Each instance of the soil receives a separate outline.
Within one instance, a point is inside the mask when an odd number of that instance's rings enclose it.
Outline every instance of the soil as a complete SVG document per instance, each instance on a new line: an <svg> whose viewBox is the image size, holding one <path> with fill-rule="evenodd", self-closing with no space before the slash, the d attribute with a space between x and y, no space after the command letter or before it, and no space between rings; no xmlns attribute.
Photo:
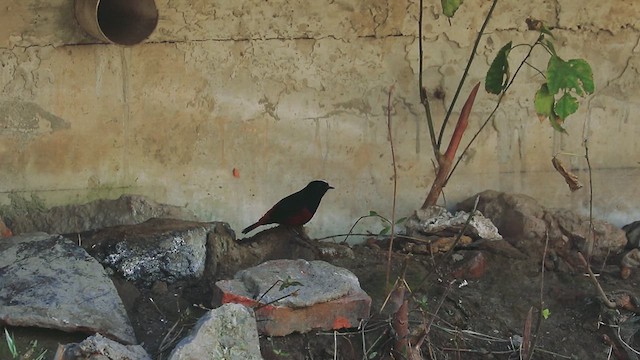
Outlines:
<svg viewBox="0 0 640 360"><path fill-rule="evenodd" d="M534 359L635 359L636 354L617 339L622 338L631 348L640 348L636 332L640 326L635 313L634 292L640 282L640 275L634 271L626 281L621 279L617 265L593 266L599 274L598 280L607 294L624 292L631 295L628 309L611 310L602 305L592 281L580 270L567 266L543 271L541 254L525 254L506 241L494 241L455 251L447 256L440 254L411 255L395 252L392 257L392 280L403 270L410 290L410 336L413 341L421 337L423 328L430 328L421 347L423 359L519 359L521 343L528 315L531 310L530 333L535 344ZM385 287L387 260L386 243L352 246L354 257L323 259L353 271L360 280L362 288L373 298L372 317L361 323L361 328L335 332L319 332L278 337L260 337L261 350L265 359L401 359L406 357L390 352L395 332L392 328L393 298L380 313L387 294ZM123 280L114 280L132 321L138 339L154 359L166 359L174 345L188 333L199 317L212 305L213 291L206 282L157 283L150 289L141 289ZM84 337L39 330L14 329L17 338L40 339L39 344L50 349L48 358L52 358L58 342L80 341ZM289 257L314 258L313 252L295 244ZM469 262L479 257L485 260L472 270L467 269ZM545 320L540 314L540 308L549 311ZM615 264L617 259L611 258L610 263ZM541 327L535 328L539 318ZM451 276L458 273L458 280ZM222 278L230 274L219 274Z"/></svg>

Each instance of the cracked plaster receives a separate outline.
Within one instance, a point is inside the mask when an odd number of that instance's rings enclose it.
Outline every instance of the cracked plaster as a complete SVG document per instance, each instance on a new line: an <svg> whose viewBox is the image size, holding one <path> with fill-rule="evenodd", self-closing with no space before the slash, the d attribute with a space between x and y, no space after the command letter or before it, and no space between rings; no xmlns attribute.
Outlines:
<svg viewBox="0 0 640 360"><path fill-rule="evenodd" d="M311 178L325 178L338 189L328 197L310 226L311 234L344 233L355 219L373 209L387 215L392 194L391 165L386 128L386 91L394 84L393 123L399 174L398 213L409 214L426 194L432 177L431 151L416 87L418 70L416 32L417 1L358 0L306 1L156 1L161 16L156 32L143 44L129 48L100 44L78 29L67 1L11 0L0 8L0 124L0 192L37 192L50 206L128 192L142 193L160 201L189 207L206 220L228 220L236 230L244 226L283 196L302 187ZM475 81L480 81L496 51L509 40L519 43L534 41L536 34L526 31L525 17L532 16L560 28L555 31L564 58L583 57L595 67L596 93L566 125L571 137L555 134L548 125L538 123L530 101L541 80L535 70L526 67L503 105L446 189L450 204L486 188L530 194L546 205L585 211L586 192L569 193L561 178L551 169L550 158L557 153L578 154L565 159L582 178L587 174L581 147L584 134L589 135L594 177L595 214L621 224L640 218L634 199L640 198L635 180L640 173L639 123L634 117L639 111L640 36L636 22L640 8L634 1L508 1L500 2L480 47L464 95ZM425 82L436 121L443 117L489 2L468 0L451 22L439 15L438 6L430 3L425 6ZM495 97L480 91L468 131L477 130L495 104ZM535 53L532 62L543 68L546 59L543 52ZM239 169L240 178L232 177L233 168Z"/></svg>

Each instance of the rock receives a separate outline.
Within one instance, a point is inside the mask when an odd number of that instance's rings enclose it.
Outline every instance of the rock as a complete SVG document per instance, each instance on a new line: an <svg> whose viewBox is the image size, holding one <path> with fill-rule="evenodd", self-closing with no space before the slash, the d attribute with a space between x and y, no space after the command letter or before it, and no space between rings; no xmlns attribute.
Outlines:
<svg viewBox="0 0 640 360"><path fill-rule="evenodd" d="M192 279L201 277L204 272L206 253L205 245L209 233L216 227L216 223L206 223L169 219L151 219L141 224L121 226L103 229L96 232L82 235L82 246L93 256L104 265L113 269L119 274L129 281L140 282L150 285L157 281L163 281L171 283L181 279Z"/></svg>
<svg viewBox="0 0 640 360"><path fill-rule="evenodd" d="M627 248L631 249L632 248L636 248L640 247L640 220L633 222L622 227L626 234L627 240Z"/></svg>
<svg viewBox="0 0 640 360"><path fill-rule="evenodd" d="M28 211L22 211L10 216L10 223L14 234L40 231L49 233L64 234L81 232L115 226L141 223L151 218L174 218L188 220L195 220L195 216L184 208L165 204L160 204L143 196L135 195L123 195L119 198L114 200L98 200L86 204L76 205L56 206L47 210L35 209Z"/></svg>
<svg viewBox="0 0 640 360"><path fill-rule="evenodd" d="M481 197L477 208L494 223L502 235L510 239L516 247L528 254L540 255L544 246L547 232L549 237L549 249L555 251L565 259L573 257L570 252L580 251L586 254L590 251L590 234L588 217L580 216L569 210L555 210L545 209L534 199L528 196L519 194L509 194L488 190L469 198L457 205L458 209L471 209L477 196ZM623 249L627 241L623 231L606 222L593 219L594 237L591 258L597 261L602 261L610 254L617 254Z"/></svg>
<svg viewBox="0 0 640 360"><path fill-rule="evenodd" d="M236 304L225 304L220 307L210 311L199 319L189 335L177 344L168 360L198 360L202 359L221 360L253 360L262 359L260 351L256 322L253 312L242 305Z"/></svg>
<svg viewBox="0 0 640 360"><path fill-rule="evenodd" d="M405 223L407 234L410 237L417 235L438 235L445 236L457 234L463 229L468 217L468 213L460 211L453 215L444 208L437 206L432 206L425 209L419 209ZM480 212L476 211L471 220L464 234L477 238L489 240L501 240L502 237L495 226L486 218Z"/></svg>
<svg viewBox="0 0 640 360"><path fill-rule="evenodd" d="M352 249L347 245L337 243L327 242L317 242L317 255L323 260L330 260L340 258L354 259L355 255Z"/></svg>
<svg viewBox="0 0 640 360"><path fill-rule="evenodd" d="M255 267L240 271L236 274L235 279L240 280L256 300L260 296L262 303L272 303L295 308L306 307L311 305L336 299L346 295L353 290L359 288L358 278L352 273L344 268L340 268L323 261L311 261L301 260L275 260L266 262ZM274 289L273 285L290 279L301 284L281 289L279 283ZM289 297L276 301L293 291L298 291L297 295Z"/></svg>
<svg viewBox="0 0 640 360"><path fill-rule="evenodd" d="M458 204L456 208L462 210L471 211L479 194L480 198L477 209L485 216L490 219L497 228L501 235L507 237L523 237L529 239L537 239L544 238L546 229L546 225L542 218L545 213L544 209L534 198L519 194L513 195L490 190L483 192L473 196Z"/></svg>
<svg viewBox="0 0 640 360"><path fill-rule="evenodd" d="M553 233L559 238L565 235L568 239L571 247L579 249L586 254L589 246L588 240L591 236L590 226L588 217L580 216L570 210L560 209L558 210L549 210L550 215L554 218L557 225L557 229L553 226L555 222L550 222L550 234ZM592 254L599 262L610 254L618 254L625 248L627 241L624 231L610 223L600 220L593 219L594 250Z"/></svg>
<svg viewBox="0 0 640 360"><path fill-rule="evenodd" d="M51 328L69 332L100 333L127 344L133 344L137 342L126 312L113 284L100 264L74 243L60 236L36 233L12 237L0 241L0 323L16 326Z"/></svg>
<svg viewBox="0 0 640 360"><path fill-rule="evenodd" d="M463 259L460 264L455 267L452 272L452 277L459 279L478 279L482 277L485 273L487 268L487 263L486 256L480 251L470 251L463 254Z"/></svg>
<svg viewBox="0 0 640 360"><path fill-rule="evenodd" d="M218 279L231 277L240 270L255 266L269 260L298 258L301 250L301 242L299 235L284 227L275 227L259 232L251 238L236 240L235 234L226 223L218 223L207 239L207 278L213 282Z"/></svg>
<svg viewBox="0 0 640 360"><path fill-rule="evenodd" d="M473 242L473 239L465 235L460 236L460 239L456 236L447 237L433 236L428 236L424 237L419 235L413 235L410 239L406 239L401 245L403 252L415 254L429 254L444 253L450 250L454 244L458 247L469 245ZM420 241L417 239L423 239Z"/></svg>
<svg viewBox="0 0 640 360"><path fill-rule="evenodd" d="M623 256L620 266L621 270L621 278L626 279L631 275L632 269L640 267L640 249L635 248L630 251Z"/></svg>
<svg viewBox="0 0 640 360"><path fill-rule="evenodd" d="M0 238L4 238L13 236L12 230L8 228L3 220L0 217Z"/></svg>
<svg viewBox="0 0 640 360"><path fill-rule="evenodd" d="M258 331L269 336L282 336L295 332L303 333L316 329L327 330L356 327L361 319L369 317L371 298L360 288L358 280L350 271L334 266L323 261L287 260L276 260L266 262L256 267L238 272L233 280L222 280L215 283L221 293L220 298L221 303L234 302L257 308L256 313L258 320Z"/></svg>
<svg viewBox="0 0 640 360"><path fill-rule="evenodd" d="M94 335L79 343L74 343L60 346L54 358L57 360L145 360L151 360L151 358L141 345L130 345L126 346L106 338L99 334Z"/></svg>

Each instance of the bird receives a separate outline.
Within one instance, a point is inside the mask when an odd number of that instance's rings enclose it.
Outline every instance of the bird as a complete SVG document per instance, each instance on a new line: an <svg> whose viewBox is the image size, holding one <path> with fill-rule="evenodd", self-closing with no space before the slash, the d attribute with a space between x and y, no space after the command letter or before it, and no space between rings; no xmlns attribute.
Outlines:
<svg viewBox="0 0 640 360"><path fill-rule="evenodd" d="M319 205L322 198L329 189L335 189L325 181L321 180L313 180L305 188L284 198L279 201L261 217L258 221L242 230L242 234L246 234L251 231L260 226L270 224L278 224L288 226L302 226L311 220L315 213Z"/></svg>

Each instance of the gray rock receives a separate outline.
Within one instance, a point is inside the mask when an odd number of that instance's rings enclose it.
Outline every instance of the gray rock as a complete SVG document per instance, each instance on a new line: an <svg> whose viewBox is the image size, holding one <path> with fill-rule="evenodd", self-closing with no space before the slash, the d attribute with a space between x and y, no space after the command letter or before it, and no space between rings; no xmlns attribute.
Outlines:
<svg viewBox="0 0 640 360"><path fill-rule="evenodd" d="M71 332L101 333L124 343L133 344L137 342L126 312L113 284L100 264L80 247L72 242L57 235L50 235L43 233L21 235L4 239L0 243L0 323L17 326L50 328Z"/></svg>
<svg viewBox="0 0 640 360"><path fill-rule="evenodd" d="M626 225L621 228L625 231L627 239L627 248L638 248L640 245L640 220L639 220Z"/></svg>
<svg viewBox="0 0 640 360"><path fill-rule="evenodd" d="M58 206L45 210L40 209L41 205L33 209L18 211L13 214L7 214L10 226L14 234L42 231L43 232L61 234L81 232L113 226L141 223L151 218L173 218L189 220L195 220L195 216L184 208L158 203L143 196L135 195L123 195L119 198L114 200L98 200L86 204Z"/></svg>
<svg viewBox="0 0 640 360"><path fill-rule="evenodd" d="M448 212L445 208L438 206L431 206L425 209L420 209L416 211L414 215L409 218L405 224L407 231L407 235L412 236L416 234L450 236L458 233L463 229L468 217L469 212L459 211L454 215ZM471 220L465 232L466 235L487 240L503 240L495 225L480 212L476 211Z"/></svg>
<svg viewBox="0 0 640 360"><path fill-rule="evenodd" d="M528 253L538 253L543 248L547 232L549 236L549 248L561 255L567 255L575 249L586 254L591 252L591 258L601 262L606 256L616 254L623 250L627 242L624 231L607 222L593 219L593 244L591 244L591 231L588 217L578 215L572 211L563 209L547 209L542 206L534 199L528 196L520 194L510 194L488 190L473 196L457 205L459 209L468 210L473 207L477 195L481 197L477 208L496 225L502 235L514 241L516 246Z"/></svg>
<svg viewBox="0 0 640 360"><path fill-rule="evenodd" d="M285 336L295 332L304 333L314 330L330 331L358 327L362 319L370 318L371 298L360 288L358 279L350 271L334 266L323 261L287 260L274 260L240 272L235 279L217 281L214 301L225 303L237 303L253 307L257 317L258 333L270 336Z"/></svg>
<svg viewBox="0 0 640 360"><path fill-rule="evenodd" d="M359 279L350 271L319 260L309 262L305 260L272 260L251 268L236 273L235 279L242 283L250 295L255 299L262 297L260 303L271 303L275 305L296 308L300 308L340 298L354 291L360 291ZM282 282L297 282L298 284L281 289ZM296 291L297 296L286 296ZM278 302L273 302L281 298Z"/></svg>
<svg viewBox="0 0 640 360"><path fill-rule="evenodd" d="M208 233L214 230L216 223L193 222L171 219L151 219L141 224L121 226L103 229L93 233L82 235L82 246L93 256L104 265L113 269L127 280L144 283L149 285L158 280L170 283L180 279L190 279L202 277L204 271L206 256L205 246L207 239Z"/></svg>
<svg viewBox="0 0 640 360"><path fill-rule="evenodd" d="M546 225L543 219L546 210L533 198L526 195L518 194L513 195L490 190L488 190L473 196L458 204L457 208L468 211L473 208L477 196L480 195L480 198L477 209L490 219L504 237L512 237L523 236L527 238L541 238L545 237Z"/></svg>
<svg viewBox="0 0 640 360"><path fill-rule="evenodd" d="M188 337L184 338L174 349L168 360L199 360L203 359L220 360L255 360L262 359L259 346L259 342L254 313L242 305L236 304L225 304L220 307L210 311L199 320Z"/></svg>
<svg viewBox="0 0 640 360"><path fill-rule="evenodd" d="M65 345L59 348L54 358L57 360L151 360L151 358L141 345L130 345L126 346L104 337L98 333L78 343L74 343Z"/></svg>
<svg viewBox="0 0 640 360"><path fill-rule="evenodd" d="M295 232L283 227L276 227L264 230L249 238L236 240L235 234L226 223L217 223L214 231L210 232L207 241L207 279L213 283L218 279L232 277L240 270L255 266L269 260L278 259L293 259L311 257L316 256L302 245L302 238Z"/></svg>

